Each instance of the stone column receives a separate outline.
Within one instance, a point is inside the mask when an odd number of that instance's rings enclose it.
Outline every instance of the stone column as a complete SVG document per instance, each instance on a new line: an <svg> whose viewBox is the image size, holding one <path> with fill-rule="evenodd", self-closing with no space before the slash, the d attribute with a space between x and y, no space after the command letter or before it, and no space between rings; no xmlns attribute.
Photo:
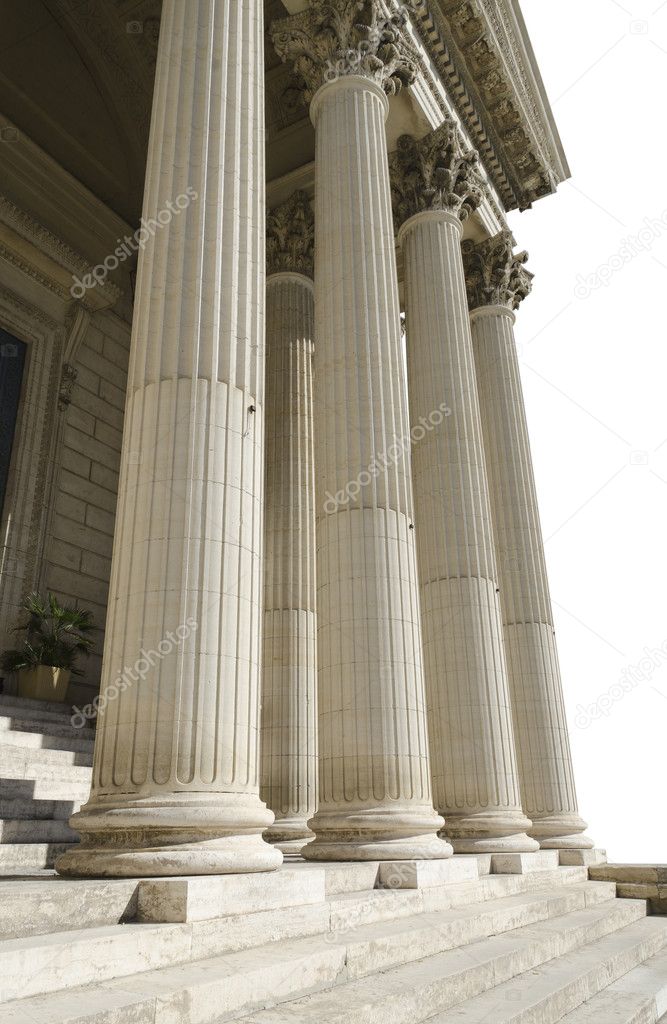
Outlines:
<svg viewBox="0 0 667 1024"><path fill-rule="evenodd" d="M315 370L315 438L318 602L318 687L320 763L320 804L311 826L317 838L302 851L308 859L339 860L438 858L450 856L452 847L436 837L443 820L434 812L431 799L412 512L410 468L407 415L385 131L388 103L386 95L412 80L416 72L415 57L402 36L402 18L383 19L383 6L374 0L314 0L305 12L273 24L273 43L281 58L292 60L304 87L316 133L315 254L316 365Z"/></svg>
<svg viewBox="0 0 667 1024"><path fill-rule="evenodd" d="M267 323L264 636L262 682L260 795L277 818L264 836L285 852L297 852L313 834L306 825L317 806L316 647L315 575L315 513L313 435L313 344L314 324L313 273L313 217L308 197L300 191L269 214L267 229Z"/></svg>
<svg viewBox="0 0 667 1024"><path fill-rule="evenodd" d="M99 720L90 800L71 821L82 837L82 845L61 857L57 870L66 874L143 876L257 871L278 867L282 855L261 837L274 818L259 798L258 762L262 523L265 251L263 6L261 0L163 0L143 212L146 238L139 262Z"/></svg>
<svg viewBox="0 0 667 1024"><path fill-rule="evenodd" d="M525 834L531 824L522 812L515 755L486 473L460 242L463 221L482 199L482 181L473 153L464 151L456 125L448 121L421 141L403 135L392 161L394 209L404 261L409 399L413 431L419 423L422 436L412 452L416 526L435 808L446 818L445 833L458 853L535 851L537 843Z"/></svg>
<svg viewBox="0 0 667 1024"><path fill-rule="evenodd" d="M589 848L594 844L582 834L587 825L579 818L554 632L553 620L523 397L513 331L514 311L530 290L532 275L523 267L528 254L513 254L510 231L479 244L464 242L464 256L492 510L501 595L501 601L523 809L533 822L531 833L544 848Z"/></svg>

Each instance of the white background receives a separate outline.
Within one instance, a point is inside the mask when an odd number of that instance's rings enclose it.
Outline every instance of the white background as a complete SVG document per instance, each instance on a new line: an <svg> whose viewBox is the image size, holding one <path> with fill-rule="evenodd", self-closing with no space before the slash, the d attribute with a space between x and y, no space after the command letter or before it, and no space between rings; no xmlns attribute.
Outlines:
<svg viewBox="0 0 667 1024"><path fill-rule="evenodd" d="M518 247L530 251L529 268L536 274L533 293L518 310L517 333L537 480L581 812L597 844L607 848L610 861L667 861L667 268L667 1L625 0L523 0L521 4L573 177L531 210L509 215ZM664 216L664 222L643 233L648 248L611 273L608 284L587 292L579 277L608 273L625 241ZM645 677L609 707L606 715L590 722L585 708L618 684L625 671L642 663ZM647 659L645 650L663 646L664 652Z"/></svg>

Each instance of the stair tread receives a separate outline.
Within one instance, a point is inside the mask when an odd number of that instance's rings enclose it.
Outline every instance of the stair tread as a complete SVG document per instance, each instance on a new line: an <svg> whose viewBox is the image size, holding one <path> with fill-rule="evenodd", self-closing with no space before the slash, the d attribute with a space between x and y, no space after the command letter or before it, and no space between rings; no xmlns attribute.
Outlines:
<svg viewBox="0 0 667 1024"><path fill-rule="evenodd" d="M322 1024L344 1022L352 1009L360 1004L370 1005L383 1000L389 1009L393 997L398 997L411 980L420 976L426 980L435 973L442 977L447 968L442 959L450 954L441 955L330 990L287 1002L272 1008L234 1019L249 1024L296 1024L306 1019L315 1019ZM599 964L616 950L640 945L646 937L665 930L656 925L656 918L645 917L620 930L579 948L573 954L565 954L548 961L538 970L557 969L567 957L569 964L576 963L582 953L593 962ZM474 996L444 1012L434 1013L426 1009L426 1016L413 1018L431 1024L448 1024L455 1021L501 1024L503 996L498 993L526 975L518 975L509 982L488 989L479 996ZM485 1008L477 1017L457 1016L476 1004ZM477 960L483 944L477 944L481 949L467 948L471 960ZM512 999L512 1012L522 1007ZM533 980L537 970L527 972ZM390 1016L392 1024L401 1018ZM496 940L487 940L484 945L489 945ZM604 1024L599 1017L594 1024Z"/></svg>
<svg viewBox="0 0 667 1024"><path fill-rule="evenodd" d="M591 999L562 1018L560 1024L633 1024L637 1015L648 1010L653 1010L650 1021L660 1023L659 1018L661 1014L667 1014L667 951L662 951L636 967Z"/></svg>
<svg viewBox="0 0 667 1024"><path fill-rule="evenodd" d="M656 918L648 917L596 942L580 948L575 953L567 953L470 1000L463 1004L432 1018L428 1024L483 1024L493 1015L494 1024L506 1024L520 1017L521 1012L534 1008L550 996L560 992L567 984L577 983L577 988L572 997L575 1001L582 1002L581 996L585 991L585 980L590 971L624 950L628 942L652 932L661 933L667 944L667 920L661 921ZM583 996L589 999L597 993L593 992Z"/></svg>
<svg viewBox="0 0 667 1024"><path fill-rule="evenodd" d="M576 943L579 930L601 924L610 929L622 928L646 910L643 901L611 900L600 906L573 911L559 918L524 927L383 970L357 980L347 981L351 954L368 942L372 931L380 938L385 932L385 923L361 929L338 941L329 936L312 936L165 967L85 986L7 1002L0 1007L0 1024L19 1019L54 1024L58 1021L89 1017L94 1006L100 1009L148 1001L151 1006L185 1000L200 1000L200 1005L217 1006L218 991L237 990L243 978L253 994L248 997L256 1005L279 999L301 1002L307 987L300 982L303 977L325 978L318 983L336 987L304 998L316 1001L316 1010L321 1007L325 1021L327 1009L344 1015L331 1018L344 1020L345 1008L370 995L385 1000L411 986L451 978L486 964L491 972L498 957L534 948L541 940L548 950L567 935ZM406 931L406 918L399 925ZM249 1012L246 1000L241 1010ZM479 906L468 909L479 914ZM284 1020L296 1020L290 1013Z"/></svg>
<svg viewBox="0 0 667 1024"><path fill-rule="evenodd" d="M544 904L567 896L570 887L560 887L538 892L533 892L505 897L479 904L428 913L420 913L407 917L389 921L383 921L355 927L353 939L326 937L327 945L353 943L440 926L469 919L476 919L482 914L490 914L502 910ZM0 962L12 949L27 949L45 945L68 945L77 940L92 944L95 939L117 934L125 934L130 930L139 932L157 929L182 928L181 924L159 924L133 922L126 924L116 924L80 929L67 930L18 938L0 939ZM4 900L14 892L20 898L38 895L46 895L44 881L24 882L0 882L0 900ZM70 885L81 886L81 881L71 882L54 879L52 883L52 895L62 888L63 896ZM90 891L108 883L90 881ZM604 907L608 904L618 905L616 900L610 899L600 906ZM313 940L309 938L302 941L307 945ZM629 901L637 904L642 901Z"/></svg>

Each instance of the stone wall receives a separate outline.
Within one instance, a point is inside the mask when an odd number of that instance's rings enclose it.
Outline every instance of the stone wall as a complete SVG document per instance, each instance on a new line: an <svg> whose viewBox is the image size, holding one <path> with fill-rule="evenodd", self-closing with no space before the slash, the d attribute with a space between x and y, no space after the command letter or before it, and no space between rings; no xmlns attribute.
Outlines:
<svg viewBox="0 0 667 1024"><path fill-rule="evenodd" d="M95 635L95 652L80 665L86 675L71 682L69 698L77 702L90 700L98 690L112 550L130 336L129 325L110 311L95 314L78 349L74 364L77 374L69 406L64 414L60 466L54 485L54 500L43 574L44 589L52 590L64 599L91 610L100 629Z"/></svg>

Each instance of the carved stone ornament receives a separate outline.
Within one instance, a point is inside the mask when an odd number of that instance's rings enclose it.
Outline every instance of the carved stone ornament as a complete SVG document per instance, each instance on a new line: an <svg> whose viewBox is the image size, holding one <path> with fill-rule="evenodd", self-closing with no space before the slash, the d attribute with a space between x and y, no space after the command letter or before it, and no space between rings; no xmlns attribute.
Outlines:
<svg viewBox="0 0 667 1024"><path fill-rule="evenodd" d="M375 82L388 94L394 94L414 81L419 71L420 59L404 31L408 16L403 11L388 15L380 0L312 0L307 10L274 22L269 28L274 48L283 61L292 63L295 77L307 103L322 85L348 75L361 75Z"/></svg>
<svg viewBox="0 0 667 1024"><path fill-rule="evenodd" d="M390 163L394 214L397 228L412 216L420 212L441 210L455 213L463 222L479 207L485 195L485 187L476 152L465 149L460 132L453 121L447 121L420 141L409 135L403 135L398 140L396 153L392 155Z"/></svg>
<svg viewBox="0 0 667 1024"><path fill-rule="evenodd" d="M496 236L478 243L465 241L462 247L469 307L472 310L487 305L504 305L515 311L524 298L531 292L533 276L525 267L528 257L528 252L512 253L513 243L510 231L504 231Z"/></svg>
<svg viewBox="0 0 667 1024"><path fill-rule="evenodd" d="M267 213L267 231L266 246L267 274L284 272L300 273L310 277L313 276L314 238L314 218L309 198L305 192L298 190L287 200Z"/></svg>
<svg viewBox="0 0 667 1024"><path fill-rule="evenodd" d="M58 395L58 407L62 412L71 404L73 388L78 376L78 371L75 367L68 363L63 363L61 370L61 374Z"/></svg>

